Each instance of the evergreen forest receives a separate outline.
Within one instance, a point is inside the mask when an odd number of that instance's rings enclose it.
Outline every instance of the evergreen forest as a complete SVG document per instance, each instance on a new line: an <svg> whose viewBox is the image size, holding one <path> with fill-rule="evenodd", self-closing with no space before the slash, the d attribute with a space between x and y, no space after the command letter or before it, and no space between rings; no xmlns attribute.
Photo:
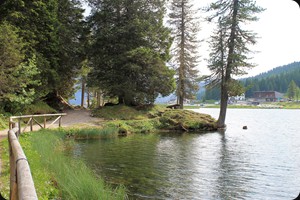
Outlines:
<svg viewBox="0 0 300 200"><path fill-rule="evenodd" d="M238 80L245 86L245 94L246 98L250 98L253 96L253 92L258 91L276 91L284 94L288 92L288 89L291 82L294 81L297 86L300 87L300 62L295 62L282 66L277 67L271 70L253 77ZM215 88L210 90L206 90L204 99L211 99L218 100L220 99L219 94L219 88Z"/></svg>

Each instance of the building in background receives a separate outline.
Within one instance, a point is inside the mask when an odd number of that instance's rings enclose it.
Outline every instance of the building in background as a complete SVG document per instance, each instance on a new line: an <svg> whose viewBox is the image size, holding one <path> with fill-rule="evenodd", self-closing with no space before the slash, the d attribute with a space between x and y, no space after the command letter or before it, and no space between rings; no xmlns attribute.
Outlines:
<svg viewBox="0 0 300 200"><path fill-rule="evenodd" d="M280 93L276 91L257 91L253 93L253 97L255 101L260 102L275 102L284 101L284 94Z"/></svg>

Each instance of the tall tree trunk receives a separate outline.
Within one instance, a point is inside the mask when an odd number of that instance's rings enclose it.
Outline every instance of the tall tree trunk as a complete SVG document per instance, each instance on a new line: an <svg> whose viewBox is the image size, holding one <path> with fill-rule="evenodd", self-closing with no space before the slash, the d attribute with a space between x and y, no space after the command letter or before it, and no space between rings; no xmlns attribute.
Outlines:
<svg viewBox="0 0 300 200"><path fill-rule="evenodd" d="M124 96L119 95L118 98L118 104L124 104L125 102L124 98L125 100Z"/></svg>
<svg viewBox="0 0 300 200"><path fill-rule="evenodd" d="M226 127L225 122L227 109L228 101L228 91L226 86L224 85L222 85L221 88L221 93L220 110L219 117L217 121L217 127L220 128L224 128Z"/></svg>
<svg viewBox="0 0 300 200"><path fill-rule="evenodd" d="M87 106L89 109L90 105L90 94L88 86L87 88Z"/></svg>
<svg viewBox="0 0 300 200"><path fill-rule="evenodd" d="M84 106L84 102L85 88L85 82L84 78L82 78L82 82L81 93L81 108L85 107Z"/></svg>
<svg viewBox="0 0 300 200"><path fill-rule="evenodd" d="M237 26L237 20L238 8L239 0L234 0L233 7L231 30L229 40L228 51L227 66L226 64L225 76L223 79L221 87L221 93L220 112L219 117L217 123L217 127L220 128L225 128L226 126L225 122L227 109L228 103L228 93L230 88L228 88L229 82L231 79L231 75L234 62L234 55L235 45Z"/></svg>
<svg viewBox="0 0 300 200"><path fill-rule="evenodd" d="M97 104L97 108L100 108L102 104L101 103L101 92L99 91L96 92Z"/></svg>
<svg viewBox="0 0 300 200"><path fill-rule="evenodd" d="M185 75L185 56L184 58L185 52L185 29L184 6L184 1L181 1L181 34L180 53L180 57L179 64L180 62L179 71L179 101L180 109L183 109L183 105L185 96L185 81L184 83Z"/></svg>

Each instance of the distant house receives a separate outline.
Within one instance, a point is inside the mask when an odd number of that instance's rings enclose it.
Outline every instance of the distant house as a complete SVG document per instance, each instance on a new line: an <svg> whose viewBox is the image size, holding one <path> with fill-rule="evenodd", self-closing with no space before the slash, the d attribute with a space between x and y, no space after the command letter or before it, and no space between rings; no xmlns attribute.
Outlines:
<svg viewBox="0 0 300 200"><path fill-rule="evenodd" d="M229 97L229 103L235 103L239 101L245 101L246 97L245 99L245 94L244 93L238 96L233 96Z"/></svg>
<svg viewBox="0 0 300 200"><path fill-rule="evenodd" d="M254 97L255 101L262 102L276 102L280 101L284 99L284 94L280 93L276 91L257 91L253 93L253 99Z"/></svg>

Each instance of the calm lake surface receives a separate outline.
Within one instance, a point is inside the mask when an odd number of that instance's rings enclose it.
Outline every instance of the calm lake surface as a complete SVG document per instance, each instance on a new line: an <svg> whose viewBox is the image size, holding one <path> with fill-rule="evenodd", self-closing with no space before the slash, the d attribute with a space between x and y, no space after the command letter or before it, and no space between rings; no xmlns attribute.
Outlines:
<svg viewBox="0 0 300 200"><path fill-rule="evenodd" d="M111 184L124 184L128 190L130 199L198 199L211 200L222 199L231 200L235 199L276 200L294 199L300 193L300 110L280 110L266 109L262 110L250 109L229 109L227 113L227 129L225 133L216 132L201 134L156 134L136 135L114 139L77 141L73 156L81 158L98 174ZM219 109L208 109L202 108L194 111L210 114L214 117L218 117ZM241 129L245 125L249 126L247 130Z"/></svg>

